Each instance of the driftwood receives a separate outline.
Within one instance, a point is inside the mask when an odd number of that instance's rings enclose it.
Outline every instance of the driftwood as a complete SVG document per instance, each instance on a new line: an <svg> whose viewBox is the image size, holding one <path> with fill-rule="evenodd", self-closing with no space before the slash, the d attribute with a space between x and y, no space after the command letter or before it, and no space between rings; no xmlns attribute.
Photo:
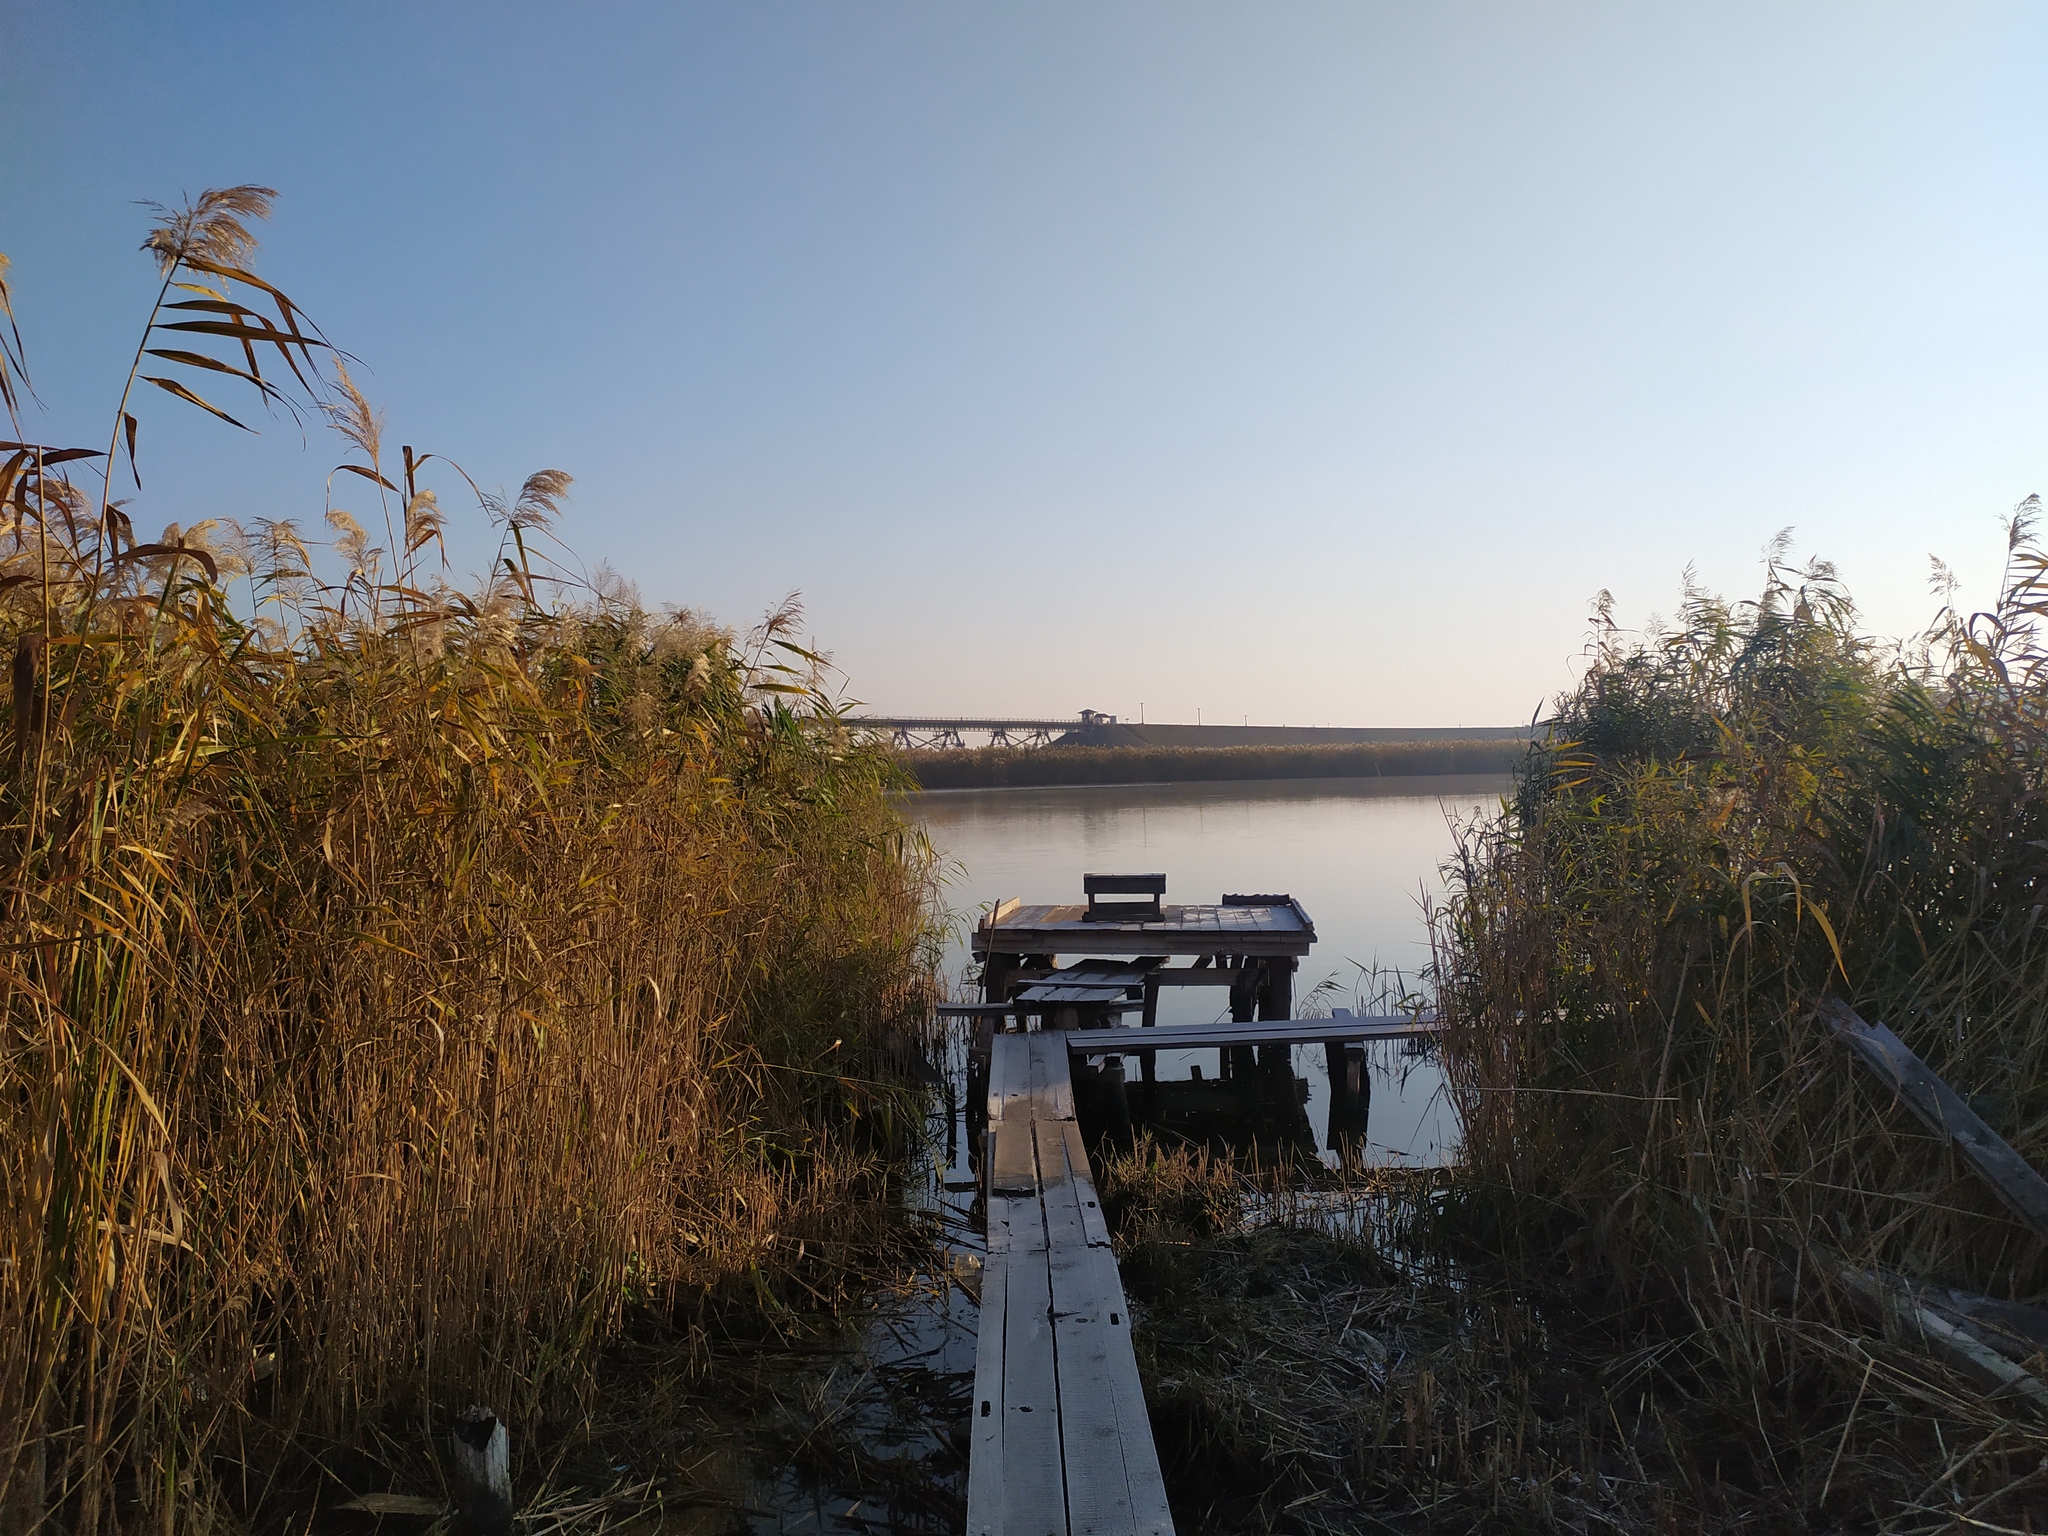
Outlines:
<svg viewBox="0 0 2048 1536"><path fill-rule="evenodd" d="M1844 1266L1840 1276L1850 1292L1905 1337L1923 1342L1929 1349L1997 1393L2007 1393L2030 1404L2038 1412L2048 1413L2048 1386L1992 1346L1969 1324L1942 1316L1899 1280L1874 1272ZM1991 1298L1969 1298L1988 1302Z"/></svg>
<svg viewBox="0 0 2048 1536"><path fill-rule="evenodd" d="M510 1536L514 1512L509 1465L509 1432L504 1424L488 1406L470 1405L456 1419L451 1431L453 1519L454 1536Z"/></svg>
<svg viewBox="0 0 2048 1536"><path fill-rule="evenodd" d="M1820 1005L1819 1016L1865 1066L1934 1132L1947 1138L2000 1199L2043 1240L2048 1242L2048 1182L1886 1026L1866 1022L1839 1000L1831 999Z"/></svg>

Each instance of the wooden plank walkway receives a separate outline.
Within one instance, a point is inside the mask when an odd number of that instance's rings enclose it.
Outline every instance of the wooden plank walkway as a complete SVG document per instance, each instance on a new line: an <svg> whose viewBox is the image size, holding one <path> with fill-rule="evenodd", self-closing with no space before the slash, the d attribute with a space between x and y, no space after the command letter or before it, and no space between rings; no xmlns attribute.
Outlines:
<svg viewBox="0 0 2048 1536"><path fill-rule="evenodd" d="M1129 1313L1075 1115L1067 1042L1060 1033L997 1034L992 1041L988 1098L988 1254L982 1287L969 1472L967 1531L973 1536L1167 1536L1173 1529L1131 1344Z"/></svg>

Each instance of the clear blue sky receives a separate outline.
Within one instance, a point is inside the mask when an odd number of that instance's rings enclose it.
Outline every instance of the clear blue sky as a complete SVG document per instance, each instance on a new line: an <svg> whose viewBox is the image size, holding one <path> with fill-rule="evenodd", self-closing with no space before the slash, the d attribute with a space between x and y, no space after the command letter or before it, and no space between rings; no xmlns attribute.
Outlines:
<svg viewBox="0 0 2048 1536"><path fill-rule="evenodd" d="M1710 586L1746 594L1776 529L1839 563L1877 630L1900 634L1927 618L1926 555L1941 553L1988 599L2006 510L2047 481L2048 11L2024 6L1407 4L93 4L0 0L0 227L49 438L100 444L152 287L136 201L251 180L281 189L262 264L354 355L396 441L453 454L488 484L559 466L578 477L568 540L635 579L649 603L689 602L741 623L793 587L860 697L885 710L1137 711L1153 718L1447 725L1520 720L1570 679L1592 593L1611 587L1627 623L1672 610L1688 562ZM278 424L252 440L162 398L144 416L139 523L318 513L335 447Z"/></svg>

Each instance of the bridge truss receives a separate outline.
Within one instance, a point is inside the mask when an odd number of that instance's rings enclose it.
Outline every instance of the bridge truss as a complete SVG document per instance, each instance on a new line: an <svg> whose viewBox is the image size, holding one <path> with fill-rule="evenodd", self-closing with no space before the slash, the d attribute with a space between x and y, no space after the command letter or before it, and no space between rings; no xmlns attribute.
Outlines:
<svg viewBox="0 0 2048 1536"><path fill-rule="evenodd" d="M856 717L847 720L848 726L880 733L886 731L894 747L904 750L964 750L970 747L969 737L982 738L972 744L1017 748L1038 748L1054 744L1059 738L1094 727L1116 724L1116 716L1085 709L1075 718L1057 719L977 717Z"/></svg>

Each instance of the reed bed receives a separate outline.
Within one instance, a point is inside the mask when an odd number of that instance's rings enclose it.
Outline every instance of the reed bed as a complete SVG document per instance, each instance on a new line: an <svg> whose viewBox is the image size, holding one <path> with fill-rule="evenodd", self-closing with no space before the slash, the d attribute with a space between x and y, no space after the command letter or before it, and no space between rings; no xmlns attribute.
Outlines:
<svg viewBox="0 0 2048 1536"><path fill-rule="evenodd" d="M1137 1154L1101 1166L1153 1428L1182 1533L1639 1532L2026 1530L2042 1508L2037 1431L1909 1335L1784 1320L1775 1338L1810 1357L1796 1400L1752 1391L1747 1373L1731 1372L1723 1344L1681 1301L1649 1308L1457 1237L1462 1172L1372 1169L1336 1185L1141 1141Z"/></svg>
<svg viewBox="0 0 2048 1536"><path fill-rule="evenodd" d="M453 1407L486 1400L529 1437L588 1408L602 1351L638 1318L774 1317L842 1295L863 1238L848 1205L875 1198L910 1125L905 1042L927 1012L936 958L931 857L889 808L902 775L885 752L848 739L789 604L744 639L687 612L648 614L615 580L578 581L552 537L570 479L548 469L495 496L439 455L385 451L382 425L304 312L252 269L265 188L233 188L161 214L146 245L163 281L105 450L0 444L0 642L13 657L0 897L0 1530L97 1532L275 1525L306 1496L301 1476L373 1442L426 1455ZM326 548L289 522L135 532L151 434L137 391L226 417L221 388L339 430L347 456L331 477ZM491 574L467 590L447 582L436 486L476 498L502 539ZM10 343L6 405L27 381Z"/></svg>
<svg viewBox="0 0 2048 1536"><path fill-rule="evenodd" d="M1446 1070L1465 1129L1465 1166L1434 1228L1440 1242L1495 1265L1517 1291L1569 1296L1648 1344L1662 1332L1742 1445L1749 1494L1785 1528L2030 1529L2048 1504L2048 1436L2024 1392L1932 1359L1934 1341L1881 1299L1920 1288L2041 1302L2048 1257L1971 1172L1859 1071L1814 1013L1831 996L1895 1031L2038 1168L2048 1167L2048 739L2041 620L2048 611L2048 560L2032 540L2037 501L2013 518L2006 585L1993 610L1943 614L1915 643L1882 648L1861 635L1852 603L1827 565L1791 566L1777 548L1761 598L1735 606L1690 590L1676 629L1628 645L1606 628L1582 684L1561 701L1500 819L1468 829L1435 930ZM2038 1379L2048 1358L2008 1349Z"/></svg>
<svg viewBox="0 0 2048 1536"><path fill-rule="evenodd" d="M2034 501L2014 516L2004 592L1988 613L1944 612L1905 646L1870 642L1831 568L1773 557L1761 598L1733 605L1692 590L1675 629L1627 643L1604 622L1587 671L1522 761L1500 815L1466 827L1434 927L1441 1058L1466 1138L1456 1169L1325 1178L1146 1143L1101 1168L1178 1526L1182 1531L2036 1531L2048 1526L2048 1255L1964 1164L1868 1078L1815 1014L1832 997L1893 1028L2038 1168L2048 1168L2047 716L2048 557L2034 545Z"/></svg>
<svg viewBox="0 0 2048 1536"><path fill-rule="evenodd" d="M1507 774L1527 752L1527 741L1509 739L1226 747L1054 747L916 751L902 754L902 761L922 789L938 789L1470 774Z"/></svg>

